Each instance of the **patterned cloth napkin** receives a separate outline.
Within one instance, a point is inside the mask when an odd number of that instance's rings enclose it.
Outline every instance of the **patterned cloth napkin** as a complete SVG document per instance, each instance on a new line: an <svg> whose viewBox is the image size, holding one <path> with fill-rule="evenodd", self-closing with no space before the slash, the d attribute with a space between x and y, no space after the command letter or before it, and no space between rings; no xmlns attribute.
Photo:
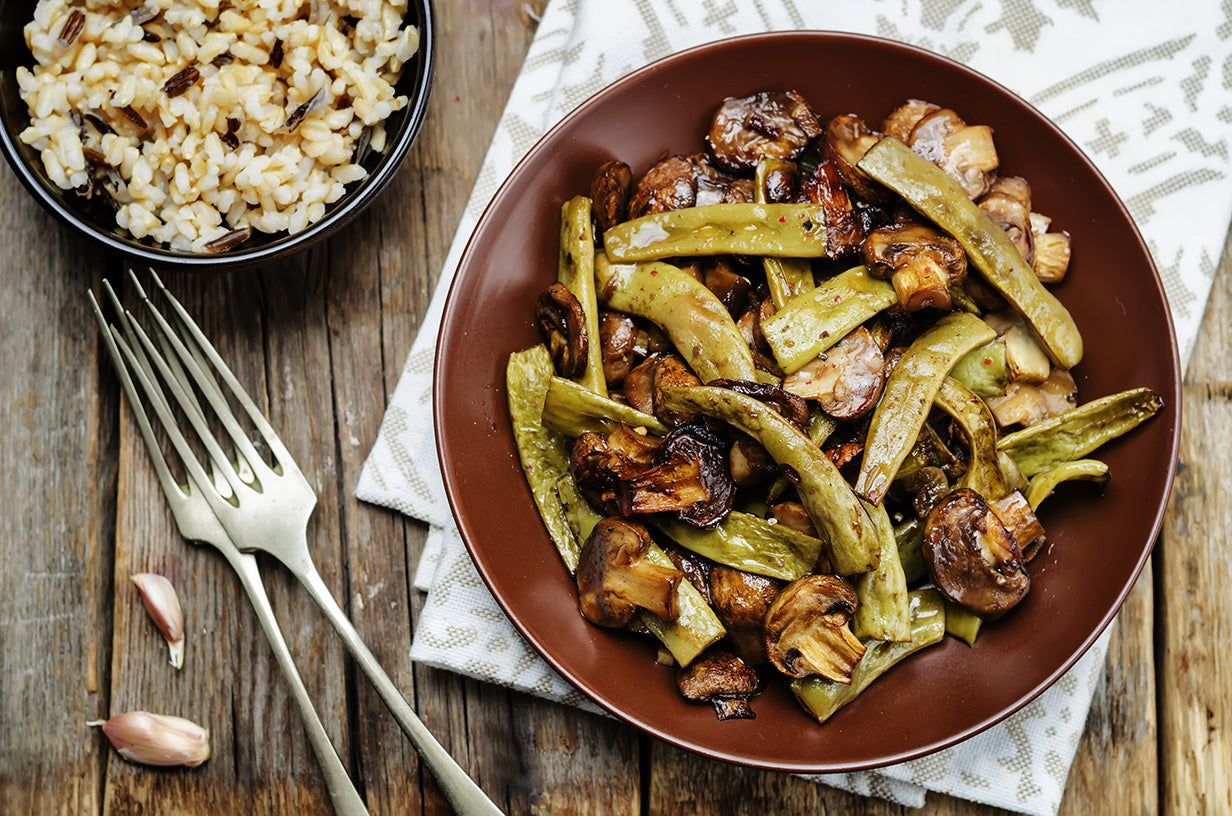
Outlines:
<svg viewBox="0 0 1232 816"><path fill-rule="evenodd" d="M758 0L749 4L711 0L552 0L543 16L469 200L438 286L358 485L357 496L426 521L431 528L415 584L428 593L410 654L418 661L594 710L594 706L546 665L519 636L477 576L451 517L439 475L431 418L432 359L446 291L463 248L487 203L521 157L554 123L608 83L654 60L701 43L745 33L808 28L859 32L905 41L961 61L999 81L1040 109L1082 146L1125 201L1150 246L1167 290L1185 362L1194 341L1232 213L1232 184L1227 183L1232 126L1232 7L1212 0L1185 3L1184 12L1156 0L879 0L856 3L820 3L813 0ZM825 784L918 807L929 789L1025 813L1051 815L1057 810L1107 650L1106 632L1070 672L1039 698L996 727L947 750L878 771L815 777Z"/></svg>

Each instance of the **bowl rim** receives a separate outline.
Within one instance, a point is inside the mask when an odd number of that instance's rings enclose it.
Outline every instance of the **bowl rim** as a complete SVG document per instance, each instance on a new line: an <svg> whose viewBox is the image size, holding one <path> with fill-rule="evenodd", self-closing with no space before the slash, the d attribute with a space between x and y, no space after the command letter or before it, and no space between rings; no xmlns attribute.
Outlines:
<svg viewBox="0 0 1232 816"><path fill-rule="evenodd" d="M111 252L132 260L159 267L201 271L241 268L297 254L336 233L367 208L391 181L422 131L435 83L436 45L434 0L411 0L407 10L418 8L420 43L414 59L417 65L414 89L409 93L404 125L395 141L389 145L374 171L345 196L342 204L329 211L318 221L296 234L280 233L278 237L258 247L211 254L183 252L148 243L141 239L121 237L99 229L58 199L45 179L35 172L23 158L20 147L6 127L0 127L0 145L9 164L23 185L44 208L59 220Z"/></svg>
<svg viewBox="0 0 1232 816"><path fill-rule="evenodd" d="M1035 115L1046 128L1068 145L1108 194L1132 234L1138 254L1143 258L1163 305L1163 327L1169 346L1166 366L1170 374L1169 393L1160 395L1176 415L1168 445L1168 463L1164 491L1152 514L1148 540L1113 603L1072 653L1033 687L993 714L947 737L922 746L890 752L871 761L850 763L760 761L716 751L680 738L607 701L551 653L511 613L487 566L477 556L468 531L467 511L454 500L458 485L448 466L442 376L445 344L441 342L463 275L454 274L446 294L433 359L432 395L435 448L450 510L473 565L507 618L541 658L591 701L620 720L670 744L699 755L748 767L795 773L830 773L869 770L924 757L963 742L1012 716L1033 701L1075 666L1114 620L1138 581L1156 545L1174 486L1179 454L1182 419L1182 373L1173 315L1155 260L1121 197L1086 153L1055 123L1024 98L981 71L926 48L873 35L835 30L803 29L745 34L713 40L668 54L607 84L551 126L513 166L473 226L455 270L460 273L477 250L477 240L492 213L512 194L521 171L551 145L557 135L585 115L608 94L635 84L675 61L687 61L708 50L789 37L848 40L872 47L894 50L940 62L1004 94Z"/></svg>

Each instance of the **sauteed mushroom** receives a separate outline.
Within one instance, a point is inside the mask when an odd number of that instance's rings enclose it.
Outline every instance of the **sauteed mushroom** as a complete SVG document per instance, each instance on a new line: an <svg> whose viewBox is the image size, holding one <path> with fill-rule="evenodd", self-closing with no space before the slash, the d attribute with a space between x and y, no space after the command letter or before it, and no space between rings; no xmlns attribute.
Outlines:
<svg viewBox="0 0 1232 816"><path fill-rule="evenodd" d="M696 204L696 171L692 163L682 156L671 156L652 167L635 185L628 204L628 214L632 218L691 207Z"/></svg>
<svg viewBox="0 0 1232 816"><path fill-rule="evenodd" d="M693 661L688 667L677 672L677 685L682 695L689 700L711 702L719 720L755 718L755 714L749 705L749 699L761 691L762 683L760 676L737 656L721 649L712 649Z"/></svg>
<svg viewBox="0 0 1232 816"><path fill-rule="evenodd" d="M852 419L867 413L876 404L883 384L884 358L880 347L867 327L859 326L823 354L784 379L783 389L804 398L816 400L825 413L837 419Z"/></svg>
<svg viewBox="0 0 1232 816"><path fill-rule="evenodd" d="M700 381L677 354L653 354L630 371L624 378L624 394L629 404L641 411L654 415L667 425L678 427L692 421L696 418L690 414L668 410L661 405L661 388L679 386L684 387L700 385Z"/></svg>
<svg viewBox="0 0 1232 816"><path fill-rule="evenodd" d="M933 112L920 119L912 130L908 144L916 153L939 166L955 179L972 200L977 199L990 189L999 161L993 141L991 129L986 126L967 125L952 109L945 108Z"/></svg>
<svg viewBox="0 0 1232 816"><path fill-rule="evenodd" d="M772 664L787 676L799 678L815 674L840 683L850 683L852 673L866 649L847 627L857 604L857 596L852 586L841 578L832 575L810 574L790 583L781 592L767 611L765 619L765 642L767 654Z"/></svg>
<svg viewBox="0 0 1232 816"><path fill-rule="evenodd" d="M641 525L621 519L607 518L597 524L581 549L576 574L581 612L591 623L607 627L626 626L640 607L666 620L674 620L679 614L676 589L682 577L681 571L655 564L646 559L651 543L650 535Z"/></svg>
<svg viewBox="0 0 1232 816"><path fill-rule="evenodd" d="M764 633L764 617L781 588L781 583L771 578L717 564L710 572L708 585L712 606L727 631L728 637L737 654L747 663L755 665L767 662Z"/></svg>
<svg viewBox="0 0 1232 816"><path fill-rule="evenodd" d="M881 129L884 135L896 138L905 143L909 142L911 131L921 118L941 109L938 105L923 100L911 99L901 105L889 114L883 122Z"/></svg>
<svg viewBox="0 0 1232 816"><path fill-rule="evenodd" d="M1025 597L1030 587L1030 578L1017 542L980 494L967 488L958 488L934 507L927 519L922 551L930 577L941 592L952 601L986 618L996 618L1007 612Z"/></svg>
<svg viewBox="0 0 1232 816"><path fill-rule="evenodd" d="M999 177L993 183L989 192L979 199L977 206L1005 231L1028 265L1033 267L1035 254L1034 241L1030 217L1031 209L1031 196L1029 184L1021 177Z"/></svg>
<svg viewBox="0 0 1232 816"><path fill-rule="evenodd" d="M604 231L627 219L629 202L633 183L631 168L625 163L620 161L608 161L600 167L590 187L590 195L592 199L592 213L595 223L595 236L601 236Z"/></svg>
<svg viewBox="0 0 1232 816"><path fill-rule="evenodd" d="M846 189L843 185L835 161L825 160L820 163L813 172L802 184L796 199L797 203L816 203L824 208L827 232L827 249L831 258L838 259L849 257L859 252L864 233L861 222L857 220Z"/></svg>
<svg viewBox="0 0 1232 816"><path fill-rule="evenodd" d="M781 92L762 92L739 98L728 98L715 114L707 138L711 154L719 166L733 173L747 173L752 171L760 157L794 159L811 140L820 134L821 130L816 115L803 97L794 91Z"/></svg>
<svg viewBox="0 0 1232 816"><path fill-rule="evenodd" d="M636 362L638 330L636 323L631 317L617 312L604 311L600 313L599 328L601 351L601 358L604 371L604 376L609 388L619 387Z"/></svg>
<svg viewBox="0 0 1232 816"><path fill-rule="evenodd" d="M873 230L864 242L864 260L873 276L891 279L903 311L914 311L930 305L947 310L952 306L949 287L961 285L966 278L966 254L956 240L927 225L916 223L898 223Z"/></svg>
<svg viewBox="0 0 1232 816"><path fill-rule="evenodd" d="M859 198L870 203L884 203L891 197L884 188L858 169L857 164L867 151L881 138L881 134L869 129L862 119L852 114L844 114L833 118L826 125L823 147L825 156L833 161L843 182L854 191Z"/></svg>
<svg viewBox="0 0 1232 816"><path fill-rule="evenodd" d="M589 346L589 339L587 334L585 312L576 297L561 282L553 282L539 297L535 310L536 323L552 357L555 366L561 377L576 378L585 371Z"/></svg>

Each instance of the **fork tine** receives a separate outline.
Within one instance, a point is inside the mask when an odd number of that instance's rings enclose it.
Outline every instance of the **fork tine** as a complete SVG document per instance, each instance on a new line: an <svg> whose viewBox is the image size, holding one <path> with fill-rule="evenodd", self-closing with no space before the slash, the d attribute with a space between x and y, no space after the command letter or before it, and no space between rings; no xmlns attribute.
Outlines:
<svg viewBox="0 0 1232 816"><path fill-rule="evenodd" d="M119 349L113 327L107 323L93 292L89 292L88 297L103 340L135 419L159 481L169 501L183 496L183 489L174 477L155 435L146 410ZM115 295L110 286L103 282L113 300Z"/></svg>
<svg viewBox="0 0 1232 816"><path fill-rule="evenodd" d="M221 388L215 383L213 389L206 388L202 380L213 383L209 368L222 381L244 411L272 454L275 462L274 472L279 475L291 475L308 484L291 455L268 421L202 331L176 298L170 294L157 275L151 270L152 279L171 308L185 333L195 342L203 360L188 358L184 362L208 400L246 457L254 457L250 464L258 471L266 467L264 460L258 455L227 405ZM155 308L148 297L143 300L179 352L184 343L167 321Z"/></svg>

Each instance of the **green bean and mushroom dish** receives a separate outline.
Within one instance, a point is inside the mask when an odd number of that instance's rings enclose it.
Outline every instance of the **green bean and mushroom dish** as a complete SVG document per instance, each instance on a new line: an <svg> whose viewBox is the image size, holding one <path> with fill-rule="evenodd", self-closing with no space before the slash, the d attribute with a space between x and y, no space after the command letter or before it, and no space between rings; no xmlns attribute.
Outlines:
<svg viewBox="0 0 1232 816"><path fill-rule="evenodd" d="M767 91L721 102L699 152L669 156L639 175L618 159L597 167L590 189L561 204L559 267L532 308L543 343L510 355L506 384L515 441L533 499L564 564L575 577L580 613L592 624L651 635L685 698L713 705L719 719L752 717L762 686L781 674L807 713L822 722L897 662L951 635L974 645L981 627L1009 614L1031 590L1031 561L1050 543L1038 508L1065 481L1107 482L1110 469L1092 454L1161 410L1160 396L1143 387L1080 402L1072 371L1083 359L1083 339L1070 313L1049 288L1066 278L1071 236L1033 207L1029 180L1002 172L991 130L931 101L907 100L875 128L851 113L825 120L795 91Z"/></svg>

